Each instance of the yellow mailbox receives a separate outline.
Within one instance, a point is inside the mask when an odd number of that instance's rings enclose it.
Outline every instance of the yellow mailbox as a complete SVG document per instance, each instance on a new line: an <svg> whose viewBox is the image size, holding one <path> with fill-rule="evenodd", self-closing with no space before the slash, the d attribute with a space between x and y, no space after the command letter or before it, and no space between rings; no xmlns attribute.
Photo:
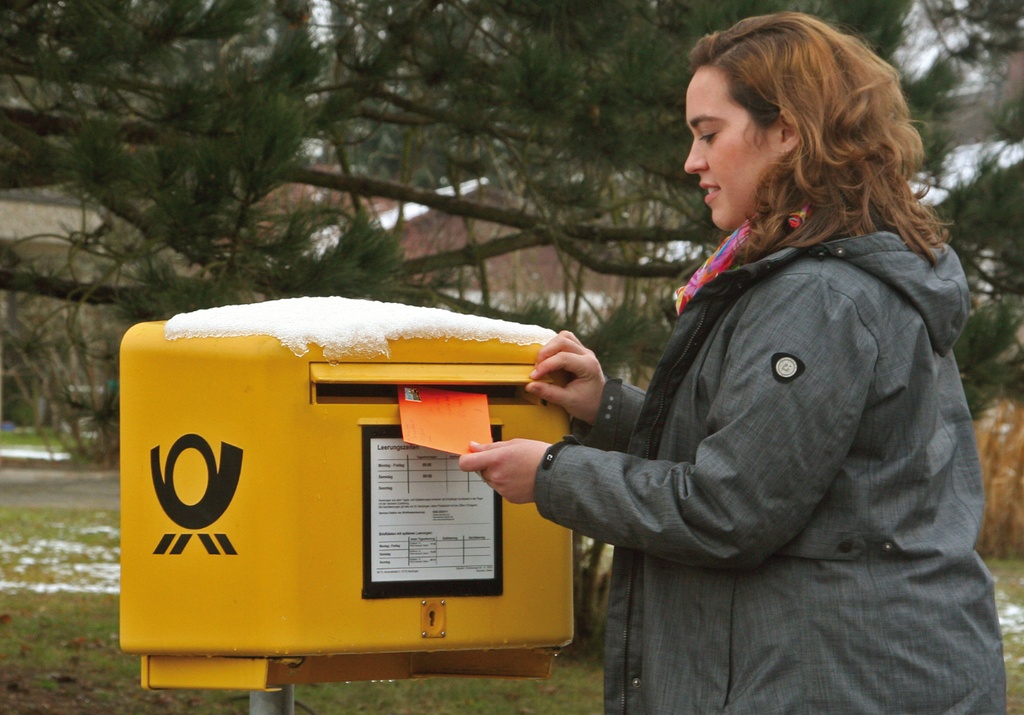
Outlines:
<svg viewBox="0 0 1024 715"><path fill-rule="evenodd" d="M456 457L402 441L397 391L408 385L485 393L494 437L557 441L568 429L563 411L538 402L523 390L544 332L508 340L502 334L509 324L490 320L452 328L431 309L324 298L198 311L200 329L172 335L172 321L137 324L124 336L121 349L121 644L124 651L142 656L142 684L149 688L218 688L260 690L299 683L453 675L546 677L554 653L572 638L571 538L567 531L541 518L533 506L504 504L477 476L459 471Z"/></svg>

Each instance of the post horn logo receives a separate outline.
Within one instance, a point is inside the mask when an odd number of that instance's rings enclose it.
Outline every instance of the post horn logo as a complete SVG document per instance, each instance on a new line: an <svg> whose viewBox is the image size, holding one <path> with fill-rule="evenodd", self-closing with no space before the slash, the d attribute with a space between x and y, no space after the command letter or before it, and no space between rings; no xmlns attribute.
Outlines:
<svg viewBox="0 0 1024 715"><path fill-rule="evenodd" d="M152 478L157 497L162 508L169 518L183 528L195 531L205 529L215 523L224 513L232 501L239 482L243 451L238 447L221 442L220 462L219 469L212 449L205 439L195 434L186 434L179 438L169 450L163 470L161 470L159 446L152 448L150 455ZM205 461L208 479L205 493L197 503L189 505L180 500L174 486L174 467L181 454L190 449L198 451ZM237 555L236 550L225 533L198 533L198 537L209 555ZM153 554L181 554L192 538L192 533L164 534Z"/></svg>

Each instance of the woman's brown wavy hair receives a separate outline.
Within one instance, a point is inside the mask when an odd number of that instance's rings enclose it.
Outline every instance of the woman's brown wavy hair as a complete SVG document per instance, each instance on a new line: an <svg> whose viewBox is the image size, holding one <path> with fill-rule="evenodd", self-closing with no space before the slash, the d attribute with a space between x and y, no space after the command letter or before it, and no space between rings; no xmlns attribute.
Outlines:
<svg viewBox="0 0 1024 715"><path fill-rule="evenodd" d="M752 261L784 246L809 246L834 237L854 236L885 230L899 234L911 249L934 263L933 251L943 245L948 237L933 209L919 202L924 193L915 193L910 183L921 164L924 146L912 122L897 72L859 39L807 14L787 12L744 19L729 29L703 37L690 54L691 70L709 66L725 73L733 100L746 109L759 127L768 128L780 118L796 129L801 143L768 173L759 188L745 258ZM809 202L813 208L809 219L795 231L788 230L788 216Z"/></svg>

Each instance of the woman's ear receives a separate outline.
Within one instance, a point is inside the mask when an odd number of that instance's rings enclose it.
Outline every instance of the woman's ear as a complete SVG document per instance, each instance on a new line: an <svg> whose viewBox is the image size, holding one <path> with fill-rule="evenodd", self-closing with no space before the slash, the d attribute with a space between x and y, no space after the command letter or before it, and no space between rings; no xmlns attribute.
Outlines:
<svg viewBox="0 0 1024 715"><path fill-rule="evenodd" d="M782 111L775 125L776 135L777 149L780 154L787 154L798 146L800 142L800 138L795 125L790 120L786 112Z"/></svg>

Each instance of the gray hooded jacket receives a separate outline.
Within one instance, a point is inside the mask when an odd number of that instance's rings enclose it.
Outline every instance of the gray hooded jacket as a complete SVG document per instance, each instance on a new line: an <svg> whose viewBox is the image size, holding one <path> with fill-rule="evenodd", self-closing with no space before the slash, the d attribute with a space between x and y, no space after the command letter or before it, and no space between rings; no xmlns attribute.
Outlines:
<svg viewBox="0 0 1024 715"><path fill-rule="evenodd" d="M947 248L932 267L890 233L830 241L807 251L788 249L720 276L700 290L682 313L647 393L609 380L596 424L578 426L577 438L551 447L537 474L536 505L546 518L616 546L608 615L605 672L606 712L637 715L823 713L1005 713L1005 672L991 577L974 550L984 499L974 435L952 348L966 321L970 299L957 256Z"/></svg>

